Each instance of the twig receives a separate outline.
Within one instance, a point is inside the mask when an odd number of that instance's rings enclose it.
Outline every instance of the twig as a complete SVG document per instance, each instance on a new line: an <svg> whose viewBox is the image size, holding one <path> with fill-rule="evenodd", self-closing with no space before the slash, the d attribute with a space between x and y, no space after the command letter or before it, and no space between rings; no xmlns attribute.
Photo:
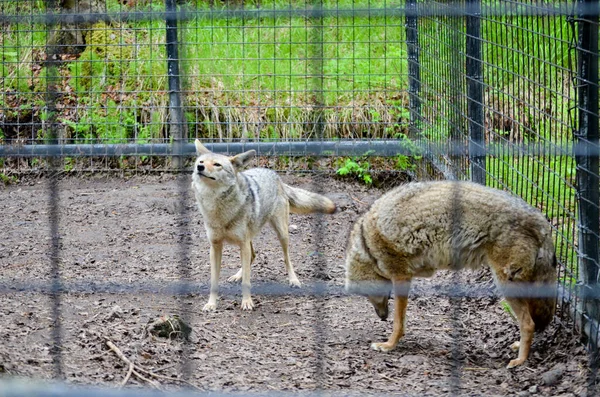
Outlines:
<svg viewBox="0 0 600 397"><path fill-rule="evenodd" d="M154 373L161 372L174 367L177 365L175 364L171 364L158 368L151 372Z"/></svg>
<svg viewBox="0 0 600 397"><path fill-rule="evenodd" d="M160 390L160 384L152 380L146 378L136 371L136 368L143 372L144 370L140 368L135 366L122 352L116 345L109 340L107 340L106 343L109 348L123 361L127 364L130 368L131 373L142 380L146 381L154 387ZM125 378L128 380L128 377Z"/></svg>
<svg viewBox="0 0 600 397"><path fill-rule="evenodd" d="M167 376L162 375L152 372L144 370L138 367L138 369L146 373L150 376L152 376L159 379L163 379L172 381L176 381L182 383L184 383L190 386L199 391L203 391L202 389L190 382L186 380L178 378L174 378Z"/></svg>
<svg viewBox="0 0 600 397"><path fill-rule="evenodd" d="M157 389L160 390L161 390L160 383L154 381L145 377L141 374L135 370L135 368L140 369L139 367L135 366L134 365L134 369L132 372L135 376L147 382Z"/></svg>
<svg viewBox="0 0 600 397"><path fill-rule="evenodd" d="M385 380L392 382L396 382L396 380L389 377L385 375L381 374L379 374L380 377Z"/></svg>
<svg viewBox="0 0 600 397"><path fill-rule="evenodd" d="M123 380L120 385L120 387L123 387L127 383L131 376L134 370L134 365L131 363L130 363L128 371L125 378Z"/></svg>
<svg viewBox="0 0 600 397"><path fill-rule="evenodd" d="M349 196L355 201L361 204L366 205L368 204L351 195Z"/></svg>
<svg viewBox="0 0 600 397"><path fill-rule="evenodd" d="M184 383L202 392L202 389L188 381L181 379L158 374L142 368L136 365L127 358L116 345L109 340L107 340L106 343L109 348L123 361L128 364L130 368L129 368L128 374L122 383L123 386L128 380L130 376L132 374L141 379L149 383L156 388L160 390L160 384L154 381L143 376L141 373L145 374L151 377ZM131 370L131 374L129 372Z"/></svg>

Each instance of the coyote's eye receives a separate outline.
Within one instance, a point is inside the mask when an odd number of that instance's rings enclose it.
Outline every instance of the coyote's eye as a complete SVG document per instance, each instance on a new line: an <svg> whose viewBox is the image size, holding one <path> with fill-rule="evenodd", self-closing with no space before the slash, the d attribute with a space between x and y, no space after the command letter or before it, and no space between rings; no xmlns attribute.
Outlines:
<svg viewBox="0 0 600 397"><path fill-rule="evenodd" d="M220 167L223 166L219 163L214 163L213 165L216 167Z"/></svg>
<svg viewBox="0 0 600 397"><path fill-rule="evenodd" d="M198 162L200 163L198 164L202 164L205 162L202 160Z"/></svg>

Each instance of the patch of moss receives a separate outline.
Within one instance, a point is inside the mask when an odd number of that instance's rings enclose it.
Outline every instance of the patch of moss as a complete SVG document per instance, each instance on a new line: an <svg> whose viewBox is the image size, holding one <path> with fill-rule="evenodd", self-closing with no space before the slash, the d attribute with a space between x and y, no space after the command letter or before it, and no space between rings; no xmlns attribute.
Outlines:
<svg viewBox="0 0 600 397"><path fill-rule="evenodd" d="M121 27L107 25L103 20L93 25L85 34L86 48L81 54L78 61L73 64L72 71L72 75L78 79L78 86L82 88L89 89L93 84L92 78L97 77L113 78L113 79L122 77L123 72L126 68L126 62L130 61L132 56L132 48L126 44L125 40L127 36Z"/></svg>

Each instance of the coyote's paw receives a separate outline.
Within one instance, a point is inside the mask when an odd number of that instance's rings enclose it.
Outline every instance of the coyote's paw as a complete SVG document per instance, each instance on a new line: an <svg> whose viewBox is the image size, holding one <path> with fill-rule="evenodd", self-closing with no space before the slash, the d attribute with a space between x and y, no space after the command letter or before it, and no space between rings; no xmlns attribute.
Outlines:
<svg viewBox="0 0 600 397"><path fill-rule="evenodd" d="M518 342L514 342L510 347L513 351L518 351L520 347L520 341L516 341Z"/></svg>
<svg viewBox="0 0 600 397"><path fill-rule="evenodd" d="M511 360L507 366L506 368L509 369L513 368L522 364L523 362L524 364L525 359L521 359L517 358L518 359Z"/></svg>
<svg viewBox="0 0 600 397"><path fill-rule="evenodd" d="M289 284L291 287L295 287L299 288L301 287L301 283L297 277L294 277L289 279Z"/></svg>
<svg viewBox="0 0 600 397"><path fill-rule="evenodd" d="M242 277L242 270L241 268L238 272L228 278L227 281L233 283L237 283L241 281Z"/></svg>
<svg viewBox="0 0 600 397"><path fill-rule="evenodd" d="M254 306L252 299L253 298L244 298L243 300L242 298L241 308L242 310L246 310L250 311L253 310Z"/></svg>
<svg viewBox="0 0 600 397"><path fill-rule="evenodd" d="M382 342L384 343L372 343L371 345L371 349L378 351L384 352L388 352L394 349L395 347L395 345L393 345L387 342Z"/></svg>
<svg viewBox="0 0 600 397"><path fill-rule="evenodd" d="M205 312L211 311L215 311L216 309L216 303L214 302L210 302L206 303L202 310Z"/></svg>

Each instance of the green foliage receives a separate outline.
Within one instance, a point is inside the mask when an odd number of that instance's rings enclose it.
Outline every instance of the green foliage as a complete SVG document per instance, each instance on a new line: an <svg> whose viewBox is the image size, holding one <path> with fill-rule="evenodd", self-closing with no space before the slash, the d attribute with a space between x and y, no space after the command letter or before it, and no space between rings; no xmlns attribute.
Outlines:
<svg viewBox="0 0 600 397"><path fill-rule="evenodd" d="M412 171L416 169L416 165L414 161L418 161L422 159L421 149L417 146L415 142L410 139L403 133L397 133L394 138L401 140L400 147L402 152L396 156L396 169L404 171L408 170Z"/></svg>
<svg viewBox="0 0 600 397"><path fill-rule="evenodd" d="M144 143L149 137L154 128L157 128L155 123L144 126L137 121L136 114L136 109L126 108L109 99L104 104L96 103L90 107L93 111L87 113L82 117L76 120L72 120L65 118L59 120L69 128L70 135L76 143L81 143L92 142L95 138L100 138L104 140L108 143L122 143L126 140L136 138L138 143Z"/></svg>
<svg viewBox="0 0 600 397"><path fill-rule="evenodd" d="M575 159L571 156L508 156L488 156L486 160L487 180L487 185L512 192L543 212L555 229L555 248L558 261L573 275L578 275L578 260L576 247L574 246L577 214L575 212L577 201L575 183ZM561 277L563 283L573 283L573 277L566 275Z"/></svg>
<svg viewBox="0 0 600 397"><path fill-rule="evenodd" d="M341 176L350 176L356 178L367 185L371 185L373 182L372 177L369 171L370 165L366 159L366 154L360 158L347 158L344 163L341 167L337 169L336 173Z"/></svg>
<svg viewBox="0 0 600 397"><path fill-rule="evenodd" d="M69 172L73 170L75 166L76 162L74 158L69 157L65 157L64 160L64 170L65 172Z"/></svg>
<svg viewBox="0 0 600 397"><path fill-rule="evenodd" d="M18 182L18 178L15 176L6 175L5 173L1 173L0 171L0 182L1 182L5 185L13 184Z"/></svg>
<svg viewBox="0 0 600 397"><path fill-rule="evenodd" d="M503 310L507 313L515 320L517 320L517 319L510 305L505 299L501 300L500 304Z"/></svg>

